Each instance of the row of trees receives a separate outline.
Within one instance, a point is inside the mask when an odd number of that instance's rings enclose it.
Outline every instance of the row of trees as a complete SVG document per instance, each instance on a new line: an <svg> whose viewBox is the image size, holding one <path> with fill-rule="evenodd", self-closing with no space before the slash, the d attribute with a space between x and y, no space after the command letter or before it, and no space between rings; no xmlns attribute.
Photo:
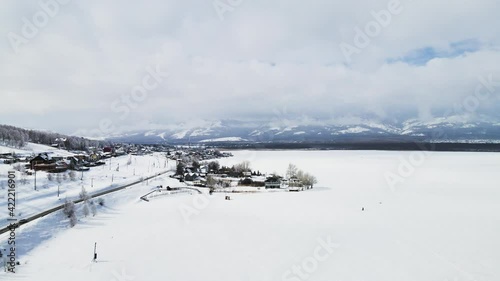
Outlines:
<svg viewBox="0 0 500 281"><path fill-rule="evenodd" d="M295 165L291 163L290 163L287 169L286 173L286 177L289 179L296 177L303 184L312 187L315 183L316 185L317 181L316 177L308 173L301 170Z"/></svg>
<svg viewBox="0 0 500 281"><path fill-rule="evenodd" d="M72 181L76 181L77 179L77 175L75 171L71 171L68 173L59 173L55 174L49 173L47 174L47 178L49 181L53 181L55 180L59 183L61 183L63 181L67 181L68 179Z"/></svg>
<svg viewBox="0 0 500 281"><path fill-rule="evenodd" d="M48 145L56 143L61 147L71 150L86 150L90 147L95 147L97 148L106 146L109 143L101 141L90 140L80 137L62 135L62 134L32 130L28 130L8 125L0 125L0 142L6 145L20 148L24 146L27 141L31 142Z"/></svg>
<svg viewBox="0 0 500 281"><path fill-rule="evenodd" d="M244 161L240 163L236 164L231 167L221 166L218 161L212 161L207 164L208 171L214 173L218 173L241 174L244 172L251 172L250 163L249 161ZM186 164L182 161L179 161L176 168L176 174L183 174L186 168ZM201 165L198 161L194 160L191 165L195 170L200 169Z"/></svg>
<svg viewBox="0 0 500 281"><path fill-rule="evenodd" d="M104 206L104 200L100 197L96 203L87 192L83 186L79 196L83 200L82 205L83 203L82 209L83 215L86 217L90 215L95 216L97 213L97 205ZM76 207L73 201L66 199L64 206L62 210L64 214L69 220L70 226L72 227L76 225L78 220L77 217L77 212Z"/></svg>

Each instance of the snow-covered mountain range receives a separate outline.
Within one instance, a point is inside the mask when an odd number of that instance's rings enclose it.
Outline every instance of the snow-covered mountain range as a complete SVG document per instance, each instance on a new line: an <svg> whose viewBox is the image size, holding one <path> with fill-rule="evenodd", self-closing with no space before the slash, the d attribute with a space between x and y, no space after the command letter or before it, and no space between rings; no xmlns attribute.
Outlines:
<svg viewBox="0 0 500 281"><path fill-rule="evenodd" d="M399 123L383 123L365 120L356 123L344 124L339 124L312 122L293 122L288 120L280 122L248 122L229 120L210 122L194 126L180 125L175 128L135 131L110 138L109 140L138 143L192 143L239 142L320 142L353 141L402 140L413 140L443 142L500 142L500 122L488 119L456 117L438 118L427 121L412 119Z"/></svg>

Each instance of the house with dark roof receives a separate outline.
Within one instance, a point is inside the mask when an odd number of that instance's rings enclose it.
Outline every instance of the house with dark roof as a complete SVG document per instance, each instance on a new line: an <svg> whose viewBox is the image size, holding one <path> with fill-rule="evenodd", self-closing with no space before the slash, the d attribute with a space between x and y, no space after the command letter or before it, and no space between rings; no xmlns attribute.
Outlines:
<svg viewBox="0 0 500 281"><path fill-rule="evenodd" d="M31 169L36 170L50 170L54 168L55 168L56 164L54 163L56 162L51 156L46 153L42 153L30 160L30 165Z"/></svg>
<svg viewBox="0 0 500 281"><path fill-rule="evenodd" d="M281 188L281 177L277 176L271 176L266 179L264 183L265 183L265 188L268 189Z"/></svg>

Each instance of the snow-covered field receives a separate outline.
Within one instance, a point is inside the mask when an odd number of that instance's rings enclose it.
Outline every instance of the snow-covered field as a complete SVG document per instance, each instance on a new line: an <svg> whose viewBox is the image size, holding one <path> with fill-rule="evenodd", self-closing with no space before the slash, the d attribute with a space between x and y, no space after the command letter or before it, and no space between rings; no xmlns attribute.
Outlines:
<svg viewBox="0 0 500 281"><path fill-rule="evenodd" d="M16 275L0 273L1 280L102 280L106 281L183 280L255 280L404 281L457 281L466 280L489 281L500 280L500 172L500 153L430 153L407 170L401 168L402 163L415 160L415 155L410 152L348 151L231 151L236 157L220 160L226 166L249 159L255 171L284 173L288 163L294 163L301 169L317 176L319 182L312 191L245 194L230 194L232 201L224 200L224 194L162 196L145 203L138 198L156 185L179 185L176 181L165 176L155 179L149 186L141 184L105 197L106 206L99 209L97 216L84 218L72 229L66 220L60 212L21 227L17 234L21 264ZM401 177L396 185L389 185L386 178L390 173ZM92 264L94 242L97 242L98 262ZM0 245L5 246L7 235L1 235Z"/></svg>

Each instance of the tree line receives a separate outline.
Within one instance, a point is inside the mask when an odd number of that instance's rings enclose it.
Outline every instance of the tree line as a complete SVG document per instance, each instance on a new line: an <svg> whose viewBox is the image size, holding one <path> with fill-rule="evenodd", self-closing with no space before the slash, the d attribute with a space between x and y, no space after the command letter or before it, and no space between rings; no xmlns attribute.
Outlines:
<svg viewBox="0 0 500 281"><path fill-rule="evenodd" d="M308 173L301 170L295 165L291 163L290 163L287 169L286 173L286 177L289 179L295 177L303 184L307 186L313 187L313 185L317 183L317 181L316 177L311 174Z"/></svg>
<svg viewBox="0 0 500 281"><path fill-rule="evenodd" d="M27 142L30 142L47 145L58 144L60 148L64 148L70 150L86 150L90 147L95 147L97 148L105 146L109 144L108 142L85 139L84 137L69 136L57 133L33 130L29 130L7 125L0 125L0 143L12 147L22 148Z"/></svg>

